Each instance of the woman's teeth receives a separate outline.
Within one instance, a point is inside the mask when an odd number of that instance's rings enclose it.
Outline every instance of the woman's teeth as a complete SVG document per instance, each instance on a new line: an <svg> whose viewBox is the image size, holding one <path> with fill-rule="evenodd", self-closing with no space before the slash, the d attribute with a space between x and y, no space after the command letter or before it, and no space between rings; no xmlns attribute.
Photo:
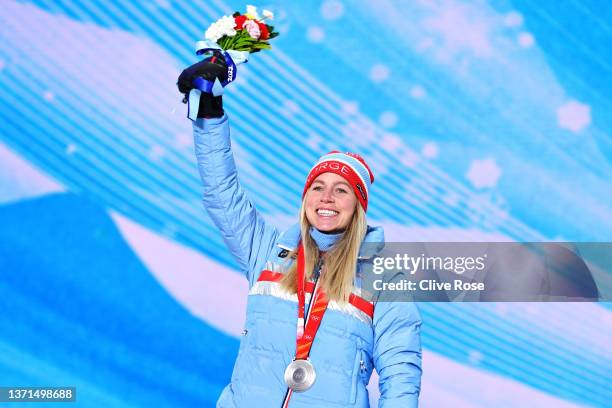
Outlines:
<svg viewBox="0 0 612 408"><path fill-rule="evenodd" d="M338 212L330 210L319 209L318 211L317 209L317 214L321 216L327 217L334 216L338 214Z"/></svg>

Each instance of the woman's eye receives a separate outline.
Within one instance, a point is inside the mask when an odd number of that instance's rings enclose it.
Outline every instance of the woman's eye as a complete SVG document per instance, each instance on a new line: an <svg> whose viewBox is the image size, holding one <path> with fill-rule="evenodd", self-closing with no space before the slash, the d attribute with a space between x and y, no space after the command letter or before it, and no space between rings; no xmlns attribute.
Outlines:
<svg viewBox="0 0 612 408"><path fill-rule="evenodd" d="M315 191L321 191L322 189L322 187L320 186L314 186L313 189Z"/></svg>
<svg viewBox="0 0 612 408"><path fill-rule="evenodd" d="M348 192L346 189L342 188L338 188L337 190L339 193L343 193L344 194Z"/></svg>

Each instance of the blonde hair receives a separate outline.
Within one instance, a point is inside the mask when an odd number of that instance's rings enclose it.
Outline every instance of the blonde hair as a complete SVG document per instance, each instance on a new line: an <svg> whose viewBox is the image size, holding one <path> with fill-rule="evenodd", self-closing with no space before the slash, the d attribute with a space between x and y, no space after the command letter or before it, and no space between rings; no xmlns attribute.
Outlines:
<svg viewBox="0 0 612 408"><path fill-rule="evenodd" d="M360 247L367 231L366 213L357 201L355 211L343 235L338 241L324 256L325 273L322 274L320 284L330 299L340 302L348 302L352 290ZM305 273L306 279L311 279L315 267L318 263L321 255L317 245L310 235L311 225L306 216L305 201L302 201L299 216L301 231L301 241L304 247L305 263ZM280 282L282 288L291 293L297 293L297 260L295 260ZM297 248L288 255L297 259Z"/></svg>

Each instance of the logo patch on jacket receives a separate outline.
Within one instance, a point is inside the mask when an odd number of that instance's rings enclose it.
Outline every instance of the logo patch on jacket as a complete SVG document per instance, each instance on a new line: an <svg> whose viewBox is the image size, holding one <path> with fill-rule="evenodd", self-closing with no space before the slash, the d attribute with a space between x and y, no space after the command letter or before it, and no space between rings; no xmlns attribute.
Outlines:
<svg viewBox="0 0 612 408"><path fill-rule="evenodd" d="M289 253L289 250L285 249L283 249L279 252L278 257L281 258L286 258Z"/></svg>

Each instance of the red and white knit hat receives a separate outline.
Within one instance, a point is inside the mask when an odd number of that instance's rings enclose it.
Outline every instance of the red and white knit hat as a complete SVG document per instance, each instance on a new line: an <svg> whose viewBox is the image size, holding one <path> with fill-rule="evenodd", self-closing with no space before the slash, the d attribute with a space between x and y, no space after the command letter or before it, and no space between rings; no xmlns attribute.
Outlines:
<svg viewBox="0 0 612 408"><path fill-rule="evenodd" d="M360 155L353 153L344 153L337 151L333 151L323 156L322 156L309 172L303 192L303 198L312 183L320 174L328 172L337 174L344 178L351 186L364 211L367 211L369 192L371 185L374 181L374 177L372 172L364 160Z"/></svg>

